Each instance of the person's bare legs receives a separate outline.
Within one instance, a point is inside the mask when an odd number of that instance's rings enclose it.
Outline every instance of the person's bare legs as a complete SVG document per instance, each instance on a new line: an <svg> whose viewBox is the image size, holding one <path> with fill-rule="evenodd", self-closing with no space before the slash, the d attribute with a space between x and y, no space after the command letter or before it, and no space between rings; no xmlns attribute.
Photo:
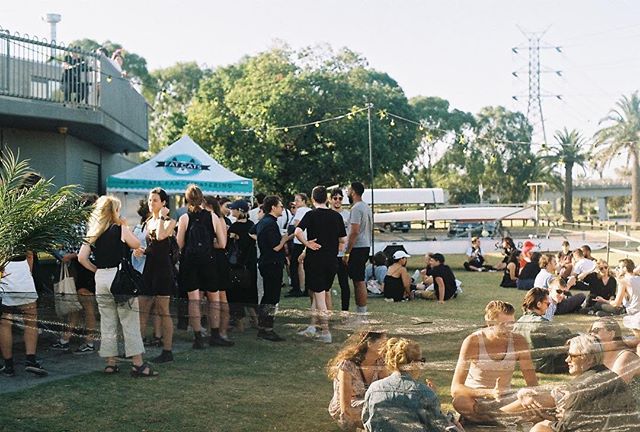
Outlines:
<svg viewBox="0 0 640 432"><path fill-rule="evenodd" d="M189 323L192 328L194 332L200 333L202 329L201 322L201 315L200 292L197 290L188 292L188 297L189 305L188 309L189 317Z"/></svg>
<svg viewBox="0 0 640 432"><path fill-rule="evenodd" d="M212 330L217 328L219 331L220 325L220 292L219 291L215 292L207 292L207 298L209 302L209 326Z"/></svg>
<svg viewBox="0 0 640 432"><path fill-rule="evenodd" d="M366 283L363 281L357 281L359 282L354 282L356 303L358 307L367 307L367 296Z"/></svg>
<svg viewBox="0 0 640 432"><path fill-rule="evenodd" d="M19 306L24 320L24 337L25 351L26 355L35 355L36 351L38 337L37 320L37 312L36 303L34 302L27 305Z"/></svg>
<svg viewBox="0 0 640 432"><path fill-rule="evenodd" d="M140 328L143 341L146 337L147 329L147 325L151 308L154 302L154 297L145 295L138 297L139 305Z"/></svg>
<svg viewBox="0 0 640 432"><path fill-rule="evenodd" d="M62 336L62 340L64 340L65 344L69 342L75 331L77 331L77 326L80 319L80 311L75 311L68 314L68 320L65 326L65 330Z"/></svg>
<svg viewBox="0 0 640 432"><path fill-rule="evenodd" d="M2 313L0 317L0 349L3 359L12 359L12 329L13 315L6 313Z"/></svg>
<svg viewBox="0 0 640 432"><path fill-rule="evenodd" d="M331 311L333 309L332 304L332 298L331 291L325 291L325 302L327 310L327 311Z"/></svg>
<svg viewBox="0 0 640 432"><path fill-rule="evenodd" d="M321 328L321 332L325 334L329 332L328 317L328 312L326 302L326 297L325 292L315 293L314 291L314 300L315 308L316 309L312 310L312 315L315 315L317 321Z"/></svg>
<svg viewBox="0 0 640 432"><path fill-rule="evenodd" d="M230 317L228 301L226 295L226 291L219 291L219 331L221 337L226 338L229 325L229 321Z"/></svg>
<svg viewBox="0 0 640 432"><path fill-rule="evenodd" d="M85 343L93 343L95 337L96 325L95 302L95 295L90 291L84 288L80 288L78 291L78 299L84 310L85 322Z"/></svg>
<svg viewBox="0 0 640 432"><path fill-rule="evenodd" d="M172 351L173 323L170 313L170 296L155 296L155 306L156 314L161 323L163 349L166 351Z"/></svg>
<svg viewBox="0 0 640 432"><path fill-rule="evenodd" d="M551 421L547 420L545 420L534 425L530 430L530 432L553 432L553 430L550 425L551 425Z"/></svg>

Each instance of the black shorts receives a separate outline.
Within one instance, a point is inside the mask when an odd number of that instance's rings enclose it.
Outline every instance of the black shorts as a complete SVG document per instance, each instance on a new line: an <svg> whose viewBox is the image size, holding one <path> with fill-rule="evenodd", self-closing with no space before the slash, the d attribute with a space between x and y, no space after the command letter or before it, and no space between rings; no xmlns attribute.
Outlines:
<svg viewBox="0 0 640 432"><path fill-rule="evenodd" d="M217 292L218 288L216 266L213 258L206 260L199 260L186 258L181 262L180 269L180 280L183 290L190 292L198 290L209 292Z"/></svg>
<svg viewBox="0 0 640 432"><path fill-rule="evenodd" d="M307 253L304 261L305 281L305 288L310 291L318 293L329 291L331 288L338 269L336 258L332 256L328 256L324 257L320 256L311 256Z"/></svg>
<svg viewBox="0 0 640 432"><path fill-rule="evenodd" d="M24 314L24 309L27 307L36 307L36 300L30 303L22 304L24 305L12 306L6 305L1 303L1 298L0 301L0 315L3 314L18 315L20 316Z"/></svg>
<svg viewBox="0 0 640 432"><path fill-rule="evenodd" d="M348 263L348 274L351 279L355 282L363 282L365 279L365 270L366 264L369 259L369 247L360 247L358 248L352 248L349 258Z"/></svg>
<svg viewBox="0 0 640 432"><path fill-rule="evenodd" d="M94 294L95 294L95 273L87 269L83 266L76 260L73 260L71 266L71 271L75 281L76 289L77 290L84 288Z"/></svg>

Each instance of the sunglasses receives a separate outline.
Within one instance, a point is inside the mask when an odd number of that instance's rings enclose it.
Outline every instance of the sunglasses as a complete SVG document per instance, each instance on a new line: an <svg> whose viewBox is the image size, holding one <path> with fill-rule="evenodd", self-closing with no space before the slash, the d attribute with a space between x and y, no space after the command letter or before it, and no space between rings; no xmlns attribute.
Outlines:
<svg viewBox="0 0 640 432"><path fill-rule="evenodd" d="M589 330L590 335L591 334L597 334L599 331L603 330L607 330L603 327L594 327Z"/></svg>
<svg viewBox="0 0 640 432"><path fill-rule="evenodd" d="M332 196L331 199L334 200L342 200L343 198L342 196L336 195L337 196Z"/></svg>

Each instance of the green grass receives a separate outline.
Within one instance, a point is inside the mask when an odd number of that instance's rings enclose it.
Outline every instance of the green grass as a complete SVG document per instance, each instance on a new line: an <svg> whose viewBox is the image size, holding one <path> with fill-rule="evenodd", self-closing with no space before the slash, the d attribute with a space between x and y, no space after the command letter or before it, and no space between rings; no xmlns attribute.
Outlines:
<svg viewBox="0 0 640 432"><path fill-rule="evenodd" d="M326 378L325 365L353 329L349 324L351 318L337 312L332 319L334 344L322 345L295 335L295 331L307 323L307 299L283 299L276 329L288 339L279 345L257 340L253 329L233 336L237 345L229 349L211 349L178 353L173 364L160 366L161 377L154 379L131 379L126 372L115 376L106 376L99 372L40 385L34 388L0 396L0 431L268 431L339 431L326 411L332 392L332 383ZM404 303L387 303L380 299L370 299L369 308L374 326L386 329L390 334L413 338L421 344L429 365L425 375L435 382L444 409L450 409L449 388L460 345L464 337L482 325L483 308L489 300L498 299L509 301L519 310L523 291L499 288L501 273L466 273L461 270L462 256L451 256L448 263L463 282L464 294L442 305L421 300ZM573 325L583 330L588 326L588 318L572 316ZM413 257L408 267L418 268L421 258ZM559 377L541 376L543 382L556 381ZM334 296L334 309L339 308L339 296ZM515 382L516 387L523 384L519 373ZM185 332L176 332L179 338L187 339Z"/></svg>

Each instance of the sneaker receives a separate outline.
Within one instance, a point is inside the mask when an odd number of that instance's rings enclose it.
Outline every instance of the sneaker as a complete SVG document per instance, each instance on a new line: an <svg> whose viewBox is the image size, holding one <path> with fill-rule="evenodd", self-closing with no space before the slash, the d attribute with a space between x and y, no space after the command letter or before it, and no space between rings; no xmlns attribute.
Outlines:
<svg viewBox="0 0 640 432"><path fill-rule="evenodd" d="M162 339L163 338L154 336L155 337L149 338L144 338L143 341L143 346L146 347L161 347L162 345Z"/></svg>
<svg viewBox="0 0 640 432"><path fill-rule="evenodd" d="M159 355L151 360L152 363L156 363L156 364L160 363L164 363L171 362L174 360L173 356L172 351L167 351L163 350L160 355Z"/></svg>
<svg viewBox="0 0 640 432"><path fill-rule="evenodd" d="M211 346L230 347L235 345L235 343L227 338L220 336L211 336L209 341L209 345Z"/></svg>
<svg viewBox="0 0 640 432"><path fill-rule="evenodd" d="M25 369L26 372L28 372L32 373L37 376L47 376L48 372L36 361L37 362L26 362Z"/></svg>
<svg viewBox="0 0 640 432"><path fill-rule="evenodd" d="M65 343L60 342L62 341L57 341L50 346L51 349L59 351L66 353L70 353L71 351L69 342Z"/></svg>
<svg viewBox="0 0 640 432"><path fill-rule="evenodd" d="M310 325L305 329L296 333L300 336L311 337L315 337L317 332L316 327Z"/></svg>
<svg viewBox="0 0 640 432"><path fill-rule="evenodd" d="M332 343L332 337L331 333L327 331L328 332L322 333L321 333L317 336L317 340L321 342L329 344Z"/></svg>
<svg viewBox="0 0 640 432"><path fill-rule="evenodd" d="M96 351L94 346L95 345L91 344L84 343L78 347L74 352L74 354L87 354L92 353Z"/></svg>
<svg viewBox="0 0 640 432"><path fill-rule="evenodd" d="M394 299L392 298L385 298L384 301L387 302L394 302Z"/></svg>
<svg viewBox="0 0 640 432"><path fill-rule="evenodd" d="M285 338L284 338L280 336L272 330L268 331L264 330L259 330L259 331L257 335L258 338L274 342L280 342L285 341Z"/></svg>
<svg viewBox="0 0 640 432"><path fill-rule="evenodd" d="M196 334L196 336L192 345L192 348L197 350L204 349L205 347L201 335Z"/></svg>
<svg viewBox="0 0 640 432"><path fill-rule="evenodd" d="M595 313L595 316L600 317L609 317L613 315L604 311L600 310Z"/></svg>
<svg viewBox="0 0 640 432"><path fill-rule="evenodd" d="M11 367L5 365L1 368L0 369L0 373L5 376L8 377L14 377L15 375L15 371L14 367L11 366Z"/></svg>

